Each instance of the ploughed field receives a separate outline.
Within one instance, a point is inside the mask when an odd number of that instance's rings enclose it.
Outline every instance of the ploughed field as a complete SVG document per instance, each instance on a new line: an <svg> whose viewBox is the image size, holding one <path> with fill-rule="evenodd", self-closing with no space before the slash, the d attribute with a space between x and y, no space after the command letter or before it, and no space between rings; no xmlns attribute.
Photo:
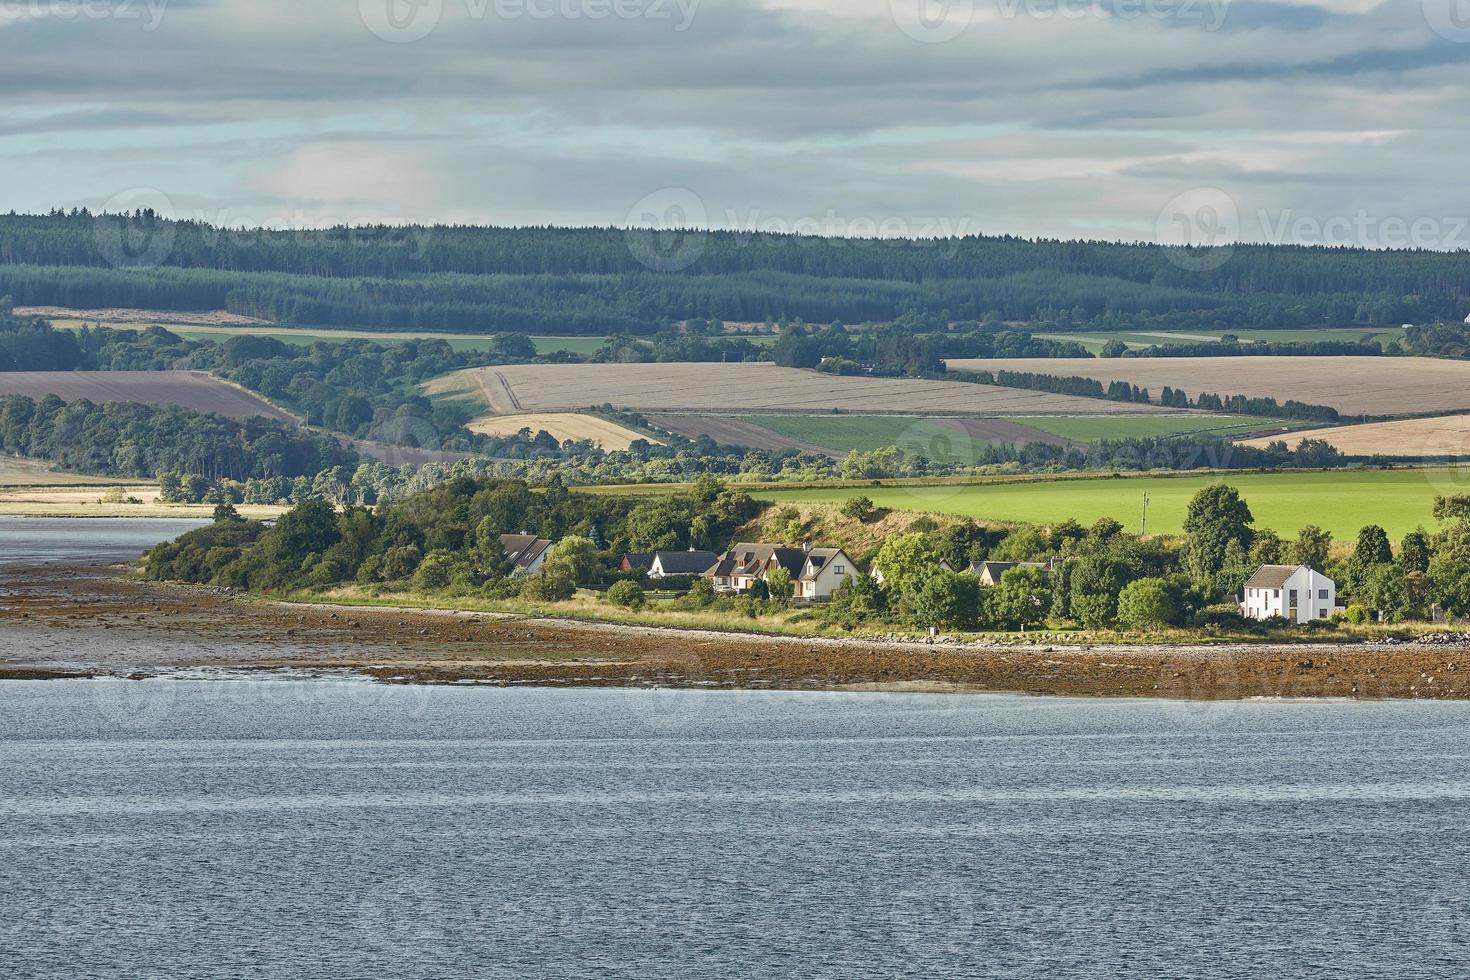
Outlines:
<svg viewBox="0 0 1470 980"><path fill-rule="evenodd" d="M1470 410L1470 362L1414 357L1223 357L1179 358L952 359L947 363L951 371L1013 371L1094 378L1105 384L1119 379L1148 389L1156 399L1164 386L1184 389L1192 398L1202 393L1264 397L1330 406L1347 415L1397 416Z"/></svg>
<svg viewBox="0 0 1470 980"><path fill-rule="evenodd" d="M476 401L496 414L572 411L602 404L639 412L791 412L936 413L993 416L1040 414L1108 415L1150 411L1141 406L1025 390L945 381L838 376L762 363L715 364L693 363L526 365L470 369L430 381L424 389L432 396Z"/></svg>
<svg viewBox="0 0 1470 980"><path fill-rule="evenodd" d="M1395 540L1416 527L1436 528L1431 512L1435 496L1470 492L1470 468L1440 467L1386 471L1374 470L1293 471L1183 476L1098 477L1094 478L918 486L857 487L758 492L760 499L784 503L838 503L861 494L882 508L961 515L984 521L1050 524L1073 519L1086 526L1105 516L1119 520L1131 534L1140 530L1144 494L1149 496L1148 527L1149 534L1181 534L1189 501L1201 488L1222 483L1238 488L1254 514L1256 526L1290 536L1310 523L1330 531L1339 541L1352 542L1362 525L1381 524Z"/></svg>
<svg viewBox="0 0 1470 980"><path fill-rule="evenodd" d="M99 404L114 402L135 402L153 405L174 405L201 412L211 412L234 419L261 417L295 423L295 418L262 398L201 372L173 371L140 371L136 372L0 372L0 396L23 395L39 400L53 394L68 402L83 399Z"/></svg>

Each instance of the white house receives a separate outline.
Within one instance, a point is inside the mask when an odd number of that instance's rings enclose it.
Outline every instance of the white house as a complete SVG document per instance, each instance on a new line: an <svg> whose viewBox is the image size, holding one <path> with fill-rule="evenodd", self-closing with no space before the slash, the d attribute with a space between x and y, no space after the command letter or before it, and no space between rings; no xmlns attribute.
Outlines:
<svg viewBox="0 0 1470 980"><path fill-rule="evenodd" d="M719 554L691 549L684 552L673 551L657 552L652 555L647 574L648 579L659 580L672 576L695 575L701 576L719 561Z"/></svg>
<svg viewBox="0 0 1470 980"><path fill-rule="evenodd" d="M1307 566L1285 566L1267 565L1262 567L1245 583L1241 612L1248 618L1263 620L1279 616L1297 625L1329 618L1336 608L1336 585L1333 580Z"/></svg>
<svg viewBox="0 0 1470 980"><path fill-rule="evenodd" d="M777 568L785 568L791 579L796 599L807 601L826 600L845 580L858 572L855 564L842 549L804 547L800 548L754 543L740 543L733 547L704 573L705 577L712 578L717 592L728 593L748 591L758 580L769 582L769 576Z"/></svg>

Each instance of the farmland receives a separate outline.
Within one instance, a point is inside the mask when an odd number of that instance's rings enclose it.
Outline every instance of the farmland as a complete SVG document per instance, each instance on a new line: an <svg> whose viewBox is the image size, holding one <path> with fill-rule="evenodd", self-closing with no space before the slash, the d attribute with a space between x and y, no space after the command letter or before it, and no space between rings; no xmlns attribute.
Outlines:
<svg viewBox="0 0 1470 980"><path fill-rule="evenodd" d="M1149 494L1149 533L1180 534L1190 498L1203 487L1225 482L1239 489L1251 507L1257 526L1290 536L1307 523L1323 527L1341 541L1350 541L1363 524L1379 523L1396 539L1417 526L1435 527L1431 512L1434 496L1470 490L1470 470L1446 468L1396 470L1351 470L1186 476L1068 479L1046 482L998 482L988 484L843 488L759 492L758 497L779 502L839 502L860 494L886 508L962 515L980 520L1049 524L1073 518L1085 526L1103 517L1115 518L1131 532L1139 532L1143 495Z"/></svg>
<svg viewBox="0 0 1470 980"><path fill-rule="evenodd" d="M943 381L838 376L759 363L715 364L662 363L654 364L525 365L464 370L430 382L424 389L430 396L475 401L498 414L572 411L600 404L644 412L706 412L719 409L733 414L779 412L935 413L998 416L1038 414L1138 414L1141 406L1041 392Z"/></svg>
<svg viewBox="0 0 1470 980"><path fill-rule="evenodd" d="M0 396L23 395L39 400L53 394L67 401L86 399L98 404L113 402L137 402L154 405L175 405L201 412L211 412L235 419L261 417L295 423L294 417L252 393L201 372L161 371L157 372L0 372Z"/></svg>
<svg viewBox="0 0 1470 980"><path fill-rule="evenodd" d="M1156 397L1164 386L1182 388L1193 396L1203 392L1290 400L1332 406L1344 414L1386 416L1470 410L1470 362L1411 357L1206 357L1196 358L1044 359L959 359L948 362L951 371L1007 370L1094 378L1105 384L1118 379L1147 388Z"/></svg>
<svg viewBox="0 0 1470 980"><path fill-rule="evenodd" d="M1179 415L1117 416L1105 417L1052 416L1048 417L1017 417L1010 420L1069 440L1086 443L1107 439L1112 440L1197 435L1226 437L1277 430L1285 431L1303 424L1280 420L1224 415L1185 414Z"/></svg>
<svg viewBox="0 0 1470 980"><path fill-rule="evenodd" d="M1038 334L1041 338L1077 342L1096 354L1110 341L1119 340L1134 348L1201 343L1219 341L1224 333L1231 333L1243 341L1267 341L1279 343L1330 341L1355 343L1366 337L1371 337L1381 345L1386 341L1400 336L1402 332L1397 330L1387 331L1368 328L1309 328L1280 330L1258 329L1232 329L1218 332L1130 331L1108 332L1062 332Z"/></svg>
<svg viewBox="0 0 1470 980"><path fill-rule="evenodd" d="M568 440L589 440L608 450L626 450L634 440L656 441L645 434L593 415L570 413L543 413L505 416L487 416L470 423L468 428L475 432L495 436L509 436L527 428L533 433L545 431L562 443Z"/></svg>
<svg viewBox="0 0 1470 980"><path fill-rule="evenodd" d="M1427 459L1462 456L1470 456L1470 416L1457 415L1434 418L1401 420L1299 432L1299 436L1325 440L1345 454L1355 456L1380 456L1413 459ZM1260 447L1270 440L1255 439L1244 444Z"/></svg>

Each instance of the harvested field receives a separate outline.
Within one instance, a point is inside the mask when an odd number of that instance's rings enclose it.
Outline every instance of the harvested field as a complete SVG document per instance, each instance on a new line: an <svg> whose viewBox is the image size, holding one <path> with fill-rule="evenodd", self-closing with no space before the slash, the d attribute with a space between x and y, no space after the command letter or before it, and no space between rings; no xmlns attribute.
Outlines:
<svg viewBox="0 0 1470 980"><path fill-rule="evenodd" d="M666 413L722 411L815 413L836 410L869 414L947 414L981 416L1040 414L1104 415L1140 412L1141 406L1032 391L944 381L837 376L761 363L718 364L659 363L653 364L522 365L464 370L432 381L424 389L433 396L474 400L497 414L568 411L604 404L627 410Z"/></svg>
<svg viewBox="0 0 1470 980"><path fill-rule="evenodd" d="M895 446L933 459L962 460L972 451L993 444L1023 445L1036 442L1060 446L1075 445L1070 440L1005 419L887 415L805 415L785 414L741 416L660 415L650 421L691 438L704 433L721 442L761 449L796 448L842 458L853 450L866 452Z"/></svg>
<svg viewBox="0 0 1470 980"><path fill-rule="evenodd" d="M1117 379L1148 388L1155 398L1165 385L1185 389L1192 397L1202 392L1272 398L1332 406L1347 415L1401 415L1470 410L1470 362L1408 357L1223 357L1215 358L1023 359L956 359L949 362L951 371L1007 370L1094 378L1106 384Z"/></svg>
<svg viewBox="0 0 1470 980"><path fill-rule="evenodd" d="M545 431L560 442L571 440L589 440L608 450L625 450L636 440L655 441L643 434L597 416L572 413L543 413L521 415L489 416L475 420L468 426L472 431L493 436L511 436L525 428L534 432Z"/></svg>
<svg viewBox="0 0 1470 980"><path fill-rule="evenodd" d="M42 306L38 307L17 307L14 311L17 316L37 316L52 319L82 320L92 323L156 324L160 325L181 324L211 326L254 326L269 325L270 321L236 314L224 310L204 311L157 311L117 308L82 310L57 307Z"/></svg>
<svg viewBox="0 0 1470 980"><path fill-rule="evenodd" d="M0 490L7 488L72 487L100 487L128 484L128 480L124 478L101 477L54 470L49 462L21 457L0 456Z"/></svg>
<svg viewBox="0 0 1470 980"><path fill-rule="evenodd" d="M53 393L67 402L85 398L97 404L112 402L136 402L154 405L175 405L201 412L212 412L234 419L261 417L296 423L294 417L252 393L201 372L170 371L144 372L0 372L0 396L23 395L39 400Z"/></svg>
<svg viewBox="0 0 1470 980"><path fill-rule="evenodd" d="M1410 459L1429 459L1462 456L1470 457L1470 415L1457 415L1426 419L1413 419L1293 432L1287 442L1292 443L1304 438L1319 439L1327 442L1345 454L1355 456L1383 456ZM1245 441L1244 445L1263 448L1278 437L1267 437Z"/></svg>

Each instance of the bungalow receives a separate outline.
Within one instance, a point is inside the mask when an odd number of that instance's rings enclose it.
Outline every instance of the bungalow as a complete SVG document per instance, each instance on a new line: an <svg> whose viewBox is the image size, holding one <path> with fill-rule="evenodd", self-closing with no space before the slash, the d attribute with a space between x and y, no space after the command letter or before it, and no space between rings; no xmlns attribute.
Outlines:
<svg viewBox="0 0 1470 980"><path fill-rule="evenodd" d="M513 565L512 576L518 576L536 574L542 569L554 542L528 534L504 534L499 539L507 560Z"/></svg>
<svg viewBox="0 0 1470 980"><path fill-rule="evenodd" d="M734 593L747 591L758 581L767 581L776 568L786 568L794 588L794 598L806 601L826 600L845 581L858 572L855 562L841 549L778 546L766 544L740 543L721 556L705 571L704 576L711 579L717 592Z"/></svg>
<svg viewBox="0 0 1470 980"><path fill-rule="evenodd" d="M1293 623L1300 624L1329 618L1336 609L1336 586L1333 580L1305 565L1293 566L1264 565L1245 584L1241 609L1242 615L1259 621L1281 616Z"/></svg>
<svg viewBox="0 0 1470 980"><path fill-rule="evenodd" d="M651 556L647 573L648 578L656 580L672 576L701 576L720 560L720 555L710 552L691 549L683 552L677 551L656 552Z"/></svg>

